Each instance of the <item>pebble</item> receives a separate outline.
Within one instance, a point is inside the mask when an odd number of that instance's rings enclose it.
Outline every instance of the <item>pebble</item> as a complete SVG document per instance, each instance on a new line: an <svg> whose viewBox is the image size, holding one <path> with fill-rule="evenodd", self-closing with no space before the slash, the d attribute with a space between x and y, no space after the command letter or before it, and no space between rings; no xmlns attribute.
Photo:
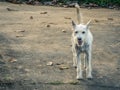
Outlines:
<svg viewBox="0 0 120 90"><path fill-rule="evenodd" d="M33 19L33 16L30 16L30 19Z"/></svg>
<svg viewBox="0 0 120 90"><path fill-rule="evenodd" d="M50 27L49 23L47 26L48 27Z"/></svg>
<svg viewBox="0 0 120 90"><path fill-rule="evenodd" d="M62 32L66 33L66 30L62 30Z"/></svg>
<svg viewBox="0 0 120 90"><path fill-rule="evenodd" d="M47 66L52 66L53 64L53 62L49 62L48 61Z"/></svg>

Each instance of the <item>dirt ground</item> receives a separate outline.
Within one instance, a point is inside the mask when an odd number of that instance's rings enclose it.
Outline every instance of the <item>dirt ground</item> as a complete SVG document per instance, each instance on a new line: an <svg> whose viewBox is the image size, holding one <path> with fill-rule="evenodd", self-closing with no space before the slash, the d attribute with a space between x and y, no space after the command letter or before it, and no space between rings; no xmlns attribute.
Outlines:
<svg viewBox="0 0 120 90"><path fill-rule="evenodd" d="M80 81L76 80L76 70L72 66L71 38L72 30L71 22L71 18L76 21L76 13L75 8L64 8L60 7L40 6L18 5L2 2L0 2L0 90L120 90L120 11L111 9L81 9L82 15L84 16L84 20L85 24L89 19L93 19L90 28L94 36L93 51L92 65L93 67L93 79L89 80L85 79ZM48 62L52 62L54 65L47 65Z"/></svg>

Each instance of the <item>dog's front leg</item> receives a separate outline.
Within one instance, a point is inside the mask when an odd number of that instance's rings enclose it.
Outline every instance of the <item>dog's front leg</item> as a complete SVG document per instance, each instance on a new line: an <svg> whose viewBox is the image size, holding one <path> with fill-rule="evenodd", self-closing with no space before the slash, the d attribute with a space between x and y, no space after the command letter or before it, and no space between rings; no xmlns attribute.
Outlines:
<svg viewBox="0 0 120 90"><path fill-rule="evenodd" d="M88 63L88 71L89 69L88 73L87 78L90 79L92 78L92 64L91 59L92 55L91 54L92 50L91 47L88 51L87 56L88 61L87 59Z"/></svg>
<svg viewBox="0 0 120 90"><path fill-rule="evenodd" d="M82 67L80 55L81 54L77 54L77 77L76 78L78 79L82 79L83 78L82 73Z"/></svg>
<svg viewBox="0 0 120 90"><path fill-rule="evenodd" d="M75 67L76 69L77 65L77 57L76 59L77 55L76 51L74 47L72 47L73 57L73 67Z"/></svg>
<svg viewBox="0 0 120 90"><path fill-rule="evenodd" d="M87 60L86 53L84 53L84 67L86 70L87 66Z"/></svg>

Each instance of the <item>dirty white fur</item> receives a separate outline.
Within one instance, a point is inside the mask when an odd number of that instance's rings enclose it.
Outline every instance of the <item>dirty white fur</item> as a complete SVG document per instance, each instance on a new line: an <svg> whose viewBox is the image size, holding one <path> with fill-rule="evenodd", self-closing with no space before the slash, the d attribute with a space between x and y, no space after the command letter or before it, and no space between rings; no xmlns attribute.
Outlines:
<svg viewBox="0 0 120 90"><path fill-rule="evenodd" d="M87 74L87 78L91 79L92 77L92 64L91 60L92 54L92 46L93 38L92 34L89 29L90 20L87 24L75 24L73 20L72 22L73 30L72 36L72 40L71 38L72 42L72 46L73 58L73 66L76 67L77 67L77 77L75 78L80 79L82 79L83 78L82 71L81 57L81 53L85 54L84 55L84 67L86 68ZM78 12L79 14L78 10L79 8L77 5L76 9L77 7L77 15L79 15ZM79 41L81 42L83 43L79 43ZM78 22L80 21L79 19Z"/></svg>

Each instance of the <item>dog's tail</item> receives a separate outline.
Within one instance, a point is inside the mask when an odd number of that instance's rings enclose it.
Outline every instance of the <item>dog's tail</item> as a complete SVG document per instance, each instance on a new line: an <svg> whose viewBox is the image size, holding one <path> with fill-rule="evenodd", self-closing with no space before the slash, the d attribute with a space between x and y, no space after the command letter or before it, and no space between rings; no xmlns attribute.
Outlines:
<svg viewBox="0 0 120 90"><path fill-rule="evenodd" d="M75 7L77 12L77 16L78 24L83 23L82 19L81 18L80 8L78 4L76 2Z"/></svg>

